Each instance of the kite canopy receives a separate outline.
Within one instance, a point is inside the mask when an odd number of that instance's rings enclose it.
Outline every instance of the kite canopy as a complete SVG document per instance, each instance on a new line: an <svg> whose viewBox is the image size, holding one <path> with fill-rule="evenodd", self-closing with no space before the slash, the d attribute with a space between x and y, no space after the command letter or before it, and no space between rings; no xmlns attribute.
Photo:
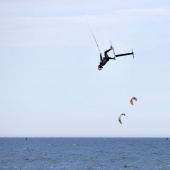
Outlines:
<svg viewBox="0 0 170 170"><path fill-rule="evenodd" d="M126 115L123 113L118 117L118 122L119 120L120 124L122 124L121 118L122 114L124 116Z"/></svg>
<svg viewBox="0 0 170 170"><path fill-rule="evenodd" d="M136 97L132 97L130 101L131 105L134 105L133 101L137 101L137 98Z"/></svg>

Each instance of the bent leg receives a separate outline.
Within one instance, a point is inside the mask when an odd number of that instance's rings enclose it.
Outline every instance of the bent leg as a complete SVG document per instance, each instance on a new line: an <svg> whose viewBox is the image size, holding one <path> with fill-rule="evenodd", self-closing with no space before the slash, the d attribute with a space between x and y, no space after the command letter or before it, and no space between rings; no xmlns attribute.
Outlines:
<svg viewBox="0 0 170 170"><path fill-rule="evenodd" d="M113 57L115 58L111 57L108 57L108 59L114 59L115 60L117 58Z"/></svg>
<svg viewBox="0 0 170 170"><path fill-rule="evenodd" d="M112 49L109 49L104 52L105 57L109 57L107 53Z"/></svg>

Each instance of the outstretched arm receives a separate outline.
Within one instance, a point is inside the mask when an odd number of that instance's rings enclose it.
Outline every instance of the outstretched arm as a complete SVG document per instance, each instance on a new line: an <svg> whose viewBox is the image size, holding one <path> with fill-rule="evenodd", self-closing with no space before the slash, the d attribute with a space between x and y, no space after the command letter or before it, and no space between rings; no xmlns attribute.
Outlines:
<svg viewBox="0 0 170 170"><path fill-rule="evenodd" d="M100 53L100 60L102 61L103 60L102 57L102 53Z"/></svg>

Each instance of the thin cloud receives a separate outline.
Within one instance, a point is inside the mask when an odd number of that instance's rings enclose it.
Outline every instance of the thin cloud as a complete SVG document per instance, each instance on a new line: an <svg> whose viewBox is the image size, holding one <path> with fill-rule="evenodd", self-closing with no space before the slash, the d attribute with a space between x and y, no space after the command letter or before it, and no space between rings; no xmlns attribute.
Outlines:
<svg viewBox="0 0 170 170"><path fill-rule="evenodd" d="M25 16L4 16L0 18L1 37L0 46L3 47L11 46L14 47L26 47L52 45L56 45L60 44L65 43L63 40L63 36L71 39L73 37L67 32L72 32L76 27L80 27L80 29L77 29L76 35L80 35L84 25L87 29L87 25L90 24L95 31L99 27L103 30L108 28L106 27L111 27L115 29L120 25L126 24L130 24L135 21L140 22L145 22L145 18L152 18L166 16L170 16L170 11L167 7L166 9L162 8L146 8L136 9L132 8L134 9L118 10L114 11L110 14L109 12L104 15L84 15L80 14L76 16L51 16L46 17L42 16L43 17ZM16 37L7 41L3 32L13 29L12 32L15 32L15 34L11 34L11 37ZM18 38L15 36L18 35ZM22 39L22 35L24 35L23 37ZM28 34L28 36L25 35Z"/></svg>

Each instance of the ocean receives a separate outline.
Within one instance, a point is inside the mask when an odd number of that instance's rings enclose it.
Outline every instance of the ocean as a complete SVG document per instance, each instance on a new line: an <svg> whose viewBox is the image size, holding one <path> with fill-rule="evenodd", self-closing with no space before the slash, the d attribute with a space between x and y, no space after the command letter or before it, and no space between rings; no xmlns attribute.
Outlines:
<svg viewBox="0 0 170 170"><path fill-rule="evenodd" d="M97 170L122 170L126 169L128 170L139 169L150 170L154 169L163 170L170 169L170 139L166 138L0 138L0 170L49 170L47 169L56 170Z"/></svg>

